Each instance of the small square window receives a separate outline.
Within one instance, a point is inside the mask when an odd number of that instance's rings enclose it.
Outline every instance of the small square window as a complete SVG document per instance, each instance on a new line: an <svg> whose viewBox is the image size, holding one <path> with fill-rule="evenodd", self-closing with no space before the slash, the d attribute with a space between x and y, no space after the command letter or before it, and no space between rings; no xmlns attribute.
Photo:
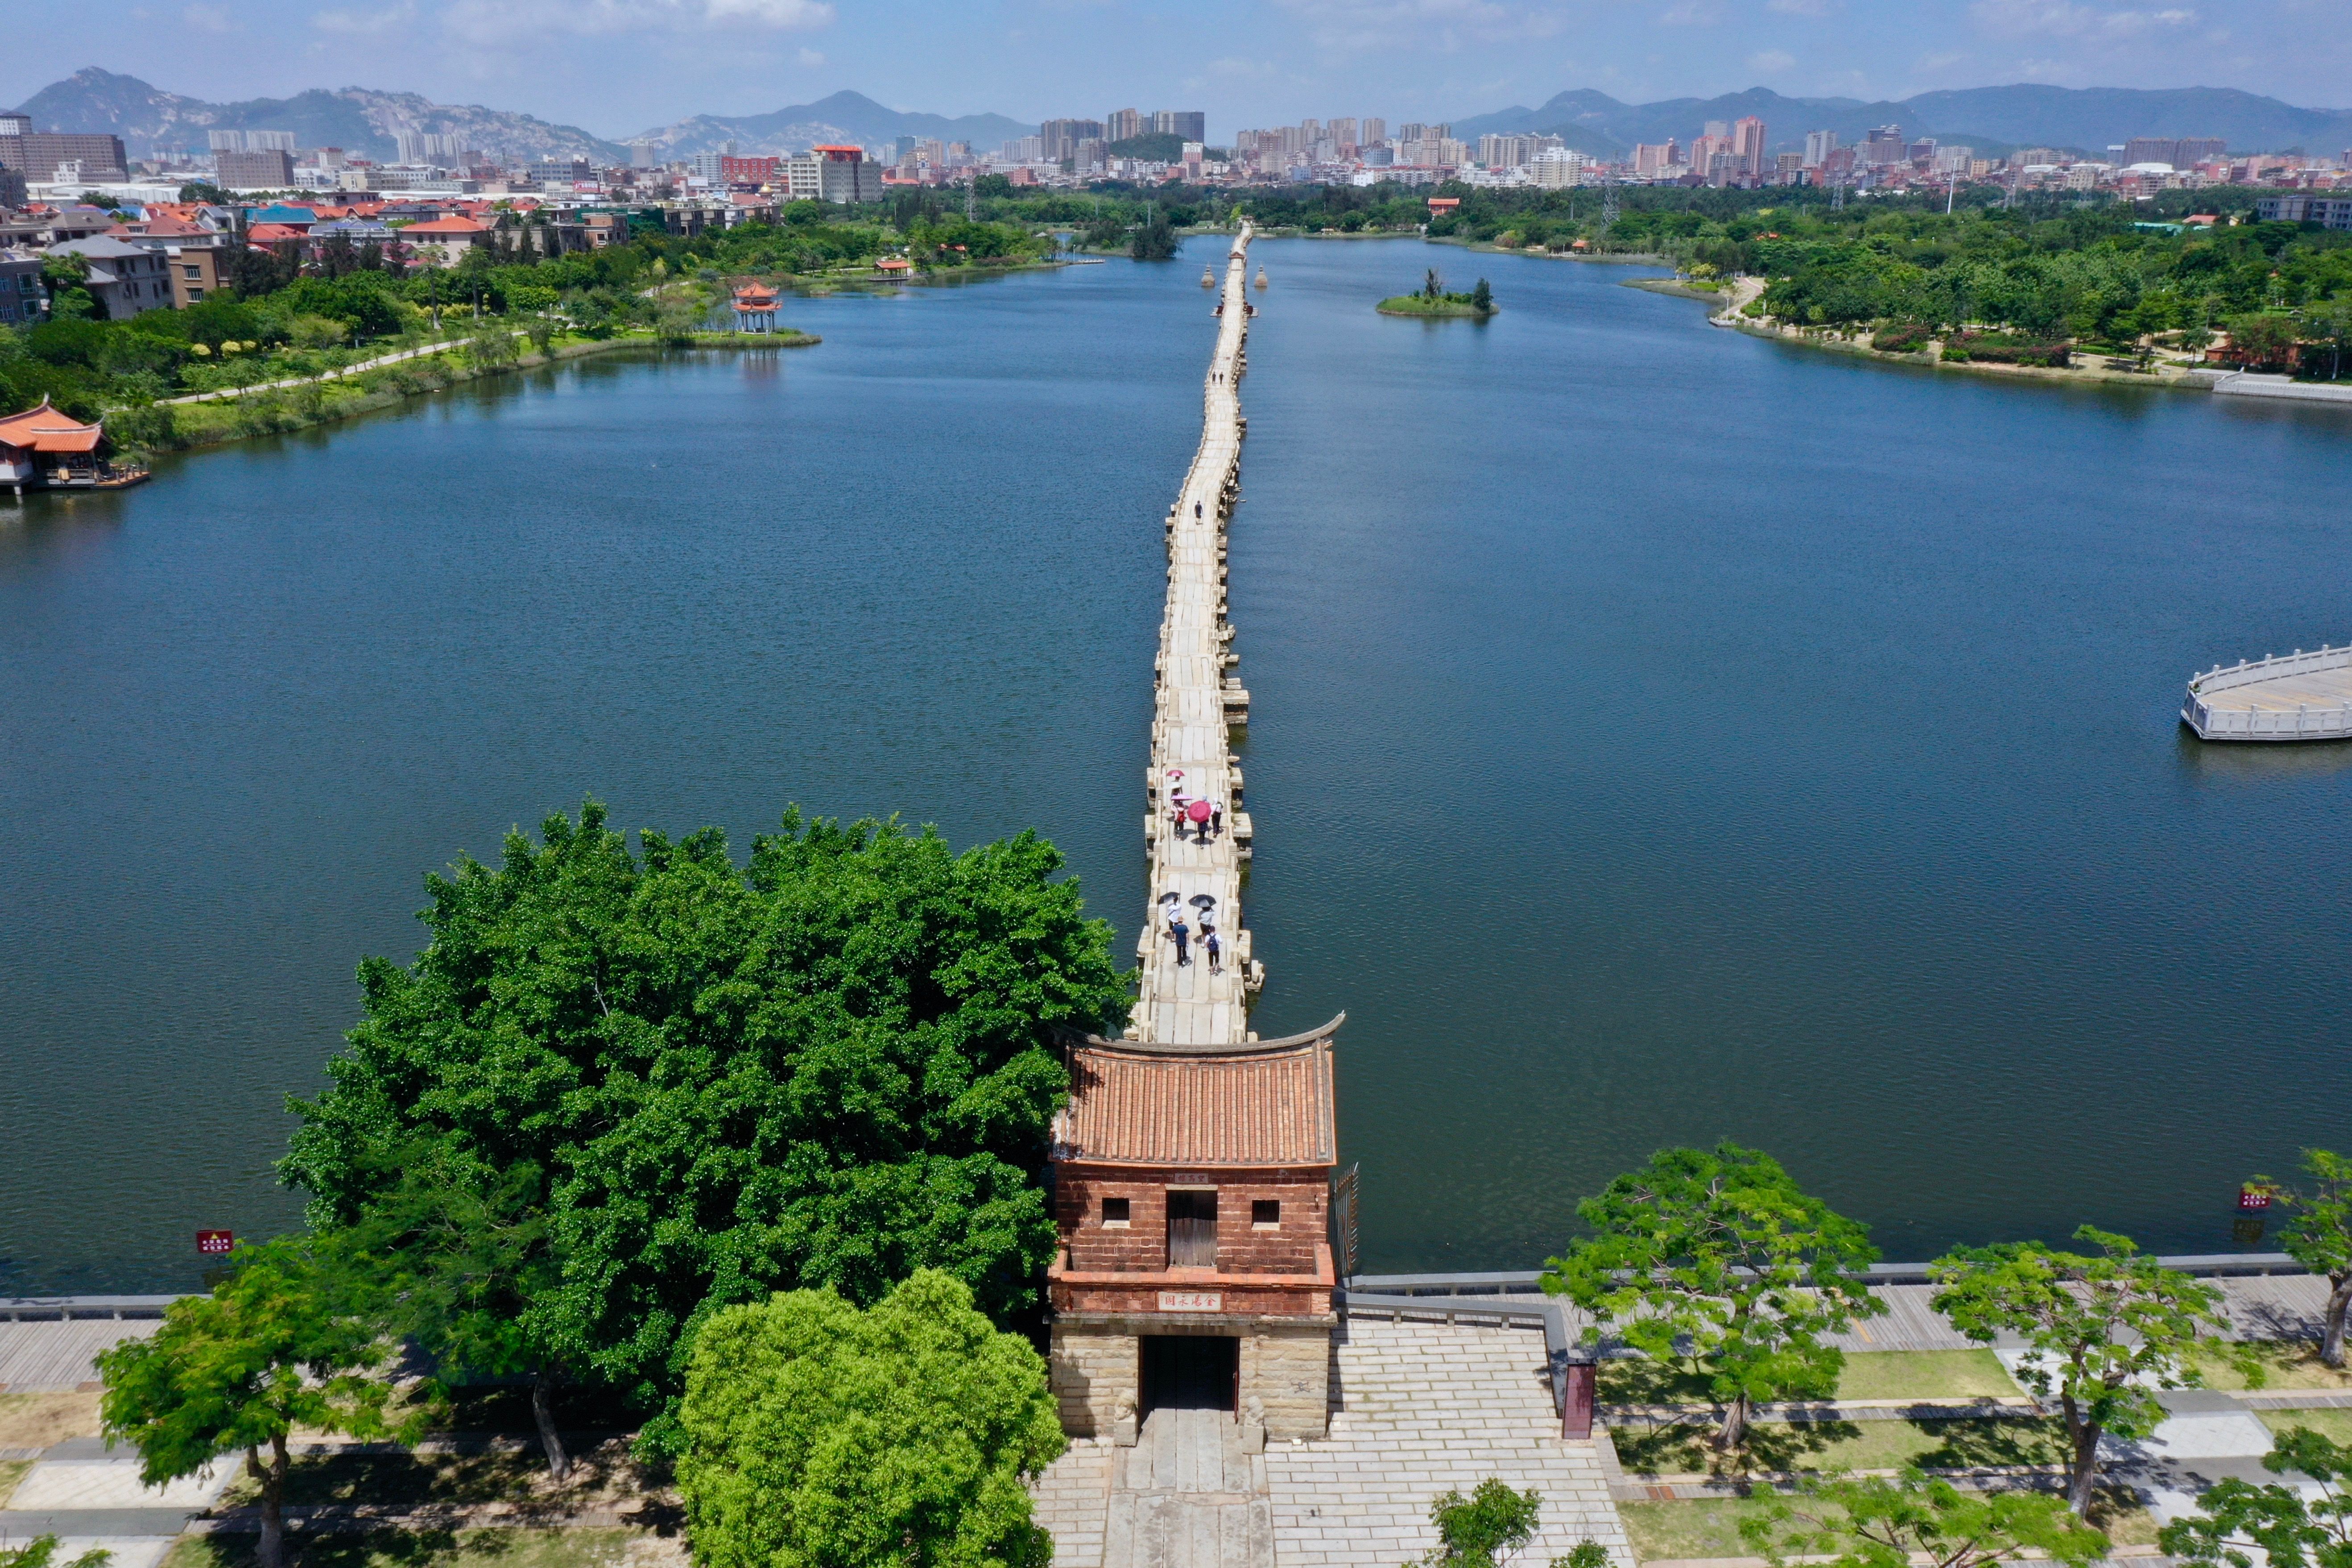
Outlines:
<svg viewBox="0 0 2352 1568"><path fill-rule="evenodd" d="M1254 1200L1252 1204L1252 1222L1254 1228L1277 1228L1280 1222L1280 1204L1278 1200Z"/></svg>
<svg viewBox="0 0 2352 1568"><path fill-rule="evenodd" d="M1128 1226L1130 1217L1130 1200L1124 1197L1106 1197L1101 1200L1101 1224L1106 1226Z"/></svg>

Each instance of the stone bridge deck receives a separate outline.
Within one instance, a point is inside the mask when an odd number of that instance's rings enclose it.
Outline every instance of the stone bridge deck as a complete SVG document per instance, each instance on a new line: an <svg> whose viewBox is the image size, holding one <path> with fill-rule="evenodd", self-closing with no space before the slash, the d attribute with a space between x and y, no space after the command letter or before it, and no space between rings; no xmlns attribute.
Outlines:
<svg viewBox="0 0 2352 1568"><path fill-rule="evenodd" d="M1204 432L1167 524L1168 591L1157 665L1157 689L1146 792L1150 903L1139 943L1139 993L1129 1033L1143 1041L1193 1045L1237 1044L1246 1040L1249 997L1263 978L1243 921L1240 878L1253 826L1242 803L1243 779L1228 741L1247 721L1247 694L1229 672L1235 662L1225 594L1225 528L1237 491L1243 420L1237 386L1244 367L1248 310L1245 268L1251 229L1244 223L1232 247L1219 299L1219 332L1204 385ZM1218 806L1221 826L1207 835L1173 818L1179 798ZM1168 929L1170 908L1181 909L1192 935L1192 963L1181 964ZM1214 928L1223 949L1221 966L1211 970L1202 936L1203 924Z"/></svg>

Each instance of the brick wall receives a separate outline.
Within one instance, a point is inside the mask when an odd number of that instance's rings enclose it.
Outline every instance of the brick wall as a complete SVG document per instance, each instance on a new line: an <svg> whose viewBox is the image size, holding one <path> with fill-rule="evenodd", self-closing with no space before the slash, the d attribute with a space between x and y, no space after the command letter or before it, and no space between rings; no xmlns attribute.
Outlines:
<svg viewBox="0 0 2352 1568"><path fill-rule="evenodd" d="M1090 1172L1082 1167L1064 1164L1056 1174L1057 1223L1068 1252L1068 1268L1080 1272L1159 1272L1167 1267L1167 1192L1171 1188L1215 1188L1218 1199L1218 1266L1219 1271L1309 1274L1317 1268L1317 1247L1328 1236L1328 1174L1321 1170L1183 1173ZM1128 1199L1130 1218L1125 1227L1104 1225L1102 1199ZM1280 1204L1279 1224L1263 1230L1253 1224L1253 1204L1264 1199Z"/></svg>
<svg viewBox="0 0 2352 1568"><path fill-rule="evenodd" d="M1123 1317L1080 1319L1063 1317L1054 1322L1049 1360L1051 1383L1064 1430L1073 1436L1110 1436L1120 1400L1139 1401L1141 1332L1223 1334L1239 1338L1240 1393L1244 1410L1253 1397L1262 1403L1269 1438L1322 1438L1328 1416L1332 1320L1249 1320L1228 1326Z"/></svg>

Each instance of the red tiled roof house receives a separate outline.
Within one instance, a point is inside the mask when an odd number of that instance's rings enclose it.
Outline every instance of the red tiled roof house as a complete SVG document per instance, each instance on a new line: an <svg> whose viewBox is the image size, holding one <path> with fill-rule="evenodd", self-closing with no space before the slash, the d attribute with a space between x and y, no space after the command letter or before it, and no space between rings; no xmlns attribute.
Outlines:
<svg viewBox="0 0 2352 1568"><path fill-rule="evenodd" d="M1048 1272L1053 1384L1066 1430L1133 1443L1139 1418L1162 1405L1231 1410L1274 1438L1322 1436L1326 1426L1335 1278L1330 1236L1329 1183L1337 1158L1332 1022L1321 1029L1287 1039L1202 1048L1089 1037L1071 1050L1072 1096L1055 1125L1054 1194L1061 1248Z"/></svg>

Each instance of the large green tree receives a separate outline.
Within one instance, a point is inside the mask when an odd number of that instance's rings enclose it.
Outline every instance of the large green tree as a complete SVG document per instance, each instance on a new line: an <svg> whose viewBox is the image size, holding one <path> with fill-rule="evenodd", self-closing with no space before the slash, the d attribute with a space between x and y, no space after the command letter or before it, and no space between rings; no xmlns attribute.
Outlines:
<svg viewBox="0 0 2352 1568"><path fill-rule="evenodd" d="M570 1463L554 1415L553 1397L565 1377L563 1322L555 1310L562 1277L543 1202L547 1186L539 1165L527 1160L497 1170L453 1137L443 1136L393 1147L387 1183L378 1188L354 1224L322 1235L321 1247L388 1334L417 1343L432 1360L441 1386L524 1375L531 1381L533 1415L551 1469L558 1481L568 1478Z"/></svg>
<svg viewBox="0 0 2352 1568"><path fill-rule="evenodd" d="M2352 1318L2352 1160L2328 1150L2304 1150L2300 1164L2311 1185L2291 1190L2267 1177L2254 1177L2255 1184L2273 1191L2284 1205L2296 1212L2281 1243L2288 1253L2314 1273L2326 1278L2329 1288L2322 1328L2321 1361L2333 1368L2345 1365L2347 1318Z"/></svg>
<svg viewBox="0 0 2352 1568"><path fill-rule="evenodd" d="M2070 1445L2068 1502L2078 1514L2088 1515L2099 1471L2098 1444L2102 1436L2144 1436L2165 1417L2155 1390L2191 1385L2200 1380L2190 1356L2201 1341L2228 1331L2220 1290L2138 1253L2129 1238L2084 1226L2074 1234L2095 1252L2068 1253L2034 1241L1957 1249L1931 1264L1930 1274L1939 1288L1931 1303L1969 1338L1990 1345L2003 1331L2021 1337L2031 1352L2017 1370L2018 1380L2040 1397L2058 1396Z"/></svg>
<svg viewBox="0 0 2352 1568"><path fill-rule="evenodd" d="M1818 1477L1800 1483L1793 1495L1775 1495L1739 1526L1740 1535L1774 1568L1800 1560L1841 1568L1981 1568L2034 1558L2076 1568L2105 1559L2110 1541L2049 1494L2028 1491L1962 1491L1949 1481L1912 1468L1896 1477Z"/></svg>
<svg viewBox="0 0 2352 1568"><path fill-rule="evenodd" d="M102 1379L101 1418L108 1440L128 1439L141 1455L142 1481L154 1486L204 1470L225 1457L240 1453L261 1489L261 1568L282 1568L283 1497L289 1459L287 1438L295 1426L365 1436L385 1435L388 1384L368 1374L386 1358L387 1349L372 1321L356 1309L336 1270L323 1266L306 1240L283 1238L232 1254L229 1274L209 1296L184 1298L170 1305L162 1327L150 1338L127 1340L95 1358Z"/></svg>
<svg viewBox="0 0 2352 1568"><path fill-rule="evenodd" d="M1844 1357L1828 1338L1887 1308L1868 1291L1865 1269L1879 1258L1863 1225L1832 1212L1767 1154L1727 1142L1711 1151L1685 1148L1661 1150L1643 1169L1621 1175L1578 1210L1593 1234L1573 1240L1565 1255L1548 1260L1544 1289L1567 1296L1632 1346L1662 1360L1687 1354L1726 1411L1716 1441L1726 1451L1742 1443L1754 1402L1790 1395L1824 1397L1833 1393Z"/></svg>
<svg viewBox="0 0 2352 1568"><path fill-rule="evenodd" d="M800 1290L722 1310L704 1323L697 1338L680 1417L686 1442L677 1470L698 1564L716 1568L1047 1568L1053 1542L1033 1521L1027 1482L1066 1448L1042 1359L1024 1338L994 1330L962 1282L935 1270L919 1270L865 1311L829 1290Z"/></svg>
<svg viewBox="0 0 2352 1568"><path fill-rule="evenodd" d="M577 819L549 817L537 842L511 834L496 868L463 859L453 876L428 878L430 943L406 969L379 958L361 966L365 1015L331 1066L330 1091L307 1103L282 1174L310 1191L315 1226L356 1226L394 1192L403 1151L422 1140L450 1147L488 1172L537 1171L537 1188L504 1200L545 1215L545 1248L561 1278L528 1292L534 1350L656 1412L647 1439L664 1445L693 1329L710 1311L794 1286L828 1285L864 1303L922 1266L954 1274L999 1318L1030 1304L1055 1236L1038 1183L1050 1118L1067 1090L1055 1031L1107 1025L1129 1001L1103 922L1087 921L1056 850L1032 834L953 854L938 836L866 821L845 828L789 814L738 868L716 828L677 841L646 831L635 855L592 801Z"/></svg>
<svg viewBox="0 0 2352 1568"><path fill-rule="evenodd" d="M2162 1549L2179 1562L2232 1568L2352 1568L2352 1493L2346 1489L2352 1477L2352 1446L2340 1445L2306 1427L2295 1427L2280 1436L2262 1464L2273 1474L2303 1476L2318 1484L2318 1496L2307 1496L2300 1487L2224 1478L2199 1498L2200 1513L2171 1522L2159 1533Z"/></svg>

